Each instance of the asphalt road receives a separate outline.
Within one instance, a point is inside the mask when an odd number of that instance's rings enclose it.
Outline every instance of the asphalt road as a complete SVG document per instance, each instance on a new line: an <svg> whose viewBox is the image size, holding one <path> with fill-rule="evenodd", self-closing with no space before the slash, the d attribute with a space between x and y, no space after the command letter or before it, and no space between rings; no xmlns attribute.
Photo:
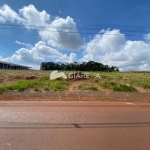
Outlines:
<svg viewBox="0 0 150 150"><path fill-rule="evenodd" d="M109 103L87 102L0 102L0 150L150 150L150 104L134 103Z"/></svg>

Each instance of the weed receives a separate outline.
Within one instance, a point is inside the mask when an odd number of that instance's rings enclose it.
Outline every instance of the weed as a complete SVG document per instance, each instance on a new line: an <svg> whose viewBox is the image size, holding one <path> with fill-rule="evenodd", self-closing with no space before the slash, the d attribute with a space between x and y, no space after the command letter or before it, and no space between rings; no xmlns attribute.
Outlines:
<svg viewBox="0 0 150 150"><path fill-rule="evenodd" d="M55 91L67 90L68 89L67 85L68 87L68 83L67 82L59 81L55 81L53 84L52 82L51 89Z"/></svg>
<svg viewBox="0 0 150 150"><path fill-rule="evenodd" d="M133 88L135 87L119 84L121 85L115 85L113 88L114 91L125 92L137 92L137 89Z"/></svg>
<svg viewBox="0 0 150 150"><path fill-rule="evenodd" d="M45 87L44 90L48 92L49 92L50 88L49 90L49 87Z"/></svg>
<svg viewBox="0 0 150 150"><path fill-rule="evenodd" d="M136 92L137 91L134 87L121 84L118 84L114 82L105 82L101 84L101 86L108 89L112 89L114 91L127 92Z"/></svg>
<svg viewBox="0 0 150 150"><path fill-rule="evenodd" d="M79 84L79 89L82 90L92 90L93 91L98 90L97 87L94 86L89 84L81 84L80 86Z"/></svg>
<svg viewBox="0 0 150 150"><path fill-rule="evenodd" d="M40 91L39 88L34 88L34 91L38 91L36 92Z"/></svg>
<svg viewBox="0 0 150 150"><path fill-rule="evenodd" d="M100 81L97 79L98 78L94 79L94 82L98 83Z"/></svg>
<svg viewBox="0 0 150 150"><path fill-rule="evenodd" d="M108 89L112 89L116 84L115 82L103 82L105 83L101 83L101 86Z"/></svg>

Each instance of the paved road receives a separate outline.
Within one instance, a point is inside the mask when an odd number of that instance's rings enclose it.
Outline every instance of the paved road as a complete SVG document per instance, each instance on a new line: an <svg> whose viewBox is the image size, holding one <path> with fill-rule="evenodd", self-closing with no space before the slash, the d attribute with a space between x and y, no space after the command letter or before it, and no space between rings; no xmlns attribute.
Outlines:
<svg viewBox="0 0 150 150"><path fill-rule="evenodd" d="M0 102L0 150L150 150L150 104L128 103L109 103L87 102Z"/></svg>

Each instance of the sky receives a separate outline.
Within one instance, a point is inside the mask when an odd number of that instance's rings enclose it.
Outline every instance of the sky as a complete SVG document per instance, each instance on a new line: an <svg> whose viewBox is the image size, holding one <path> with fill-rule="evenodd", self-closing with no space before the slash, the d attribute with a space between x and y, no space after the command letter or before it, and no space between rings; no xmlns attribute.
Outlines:
<svg viewBox="0 0 150 150"><path fill-rule="evenodd" d="M12 62L13 63L31 66L34 69L39 69L41 62L66 62L70 63L75 62L80 62L94 61L102 63L105 65L116 66L122 71L141 70L150 70L150 0L35 0L28 0L24 1L16 0L0 0L0 61Z"/></svg>

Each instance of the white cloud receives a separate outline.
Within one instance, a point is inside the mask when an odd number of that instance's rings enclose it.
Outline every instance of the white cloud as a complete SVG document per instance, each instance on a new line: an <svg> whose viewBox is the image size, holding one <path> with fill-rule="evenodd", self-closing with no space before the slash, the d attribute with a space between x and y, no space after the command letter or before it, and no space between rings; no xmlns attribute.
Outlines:
<svg viewBox="0 0 150 150"><path fill-rule="evenodd" d="M31 64L39 64L44 61L46 60L44 58L39 56L38 54L34 53L32 52L34 51L24 48L22 48L17 51L16 52L16 53L11 56L13 57L11 57L13 61L17 61L26 63Z"/></svg>
<svg viewBox="0 0 150 150"><path fill-rule="evenodd" d="M80 36L76 27L76 25L73 19L74 18L72 18L68 16L66 19L57 17L50 23L50 16L45 10L41 11L41 12L36 9L34 5L32 5L24 6L21 10L20 8L19 13L17 13L11 9L8 5L4 5L1 9L0 7L0 21L7 22L11 22L15 23L16 20L20 25L24 25L27 29L38 29L39 37L40 35L41 39L48 43L50 46L59 48L59 49L78 50L82 48L83 44L83 40ZM74 33L69 33L71 32L76 32Z"/></svg>
<svg viewBox="0 0 150 150"><path fill-rule="evenodd" d="M45 42L39 41L39 42L35 44L35 46L32 50L33 52L41 55L47 57L55 58L56 57L61 57L62 55L62 53L61 53L55 49L49 46L47 46Z"/></svg>
<svg viewBox="0 0 150 150"><path fill-rule="evenodd" d="M113 30L107 29L109 30L101 30L98 35L97 33L94 37L90 42L85 45L83 40L78 32L74 19L70 17L62 18L56 17L55 20L50 20L50 15L44 10L40 11L36 9L34 5L25 6L20 9L18 13L5 4L0 9L0 22L7 23L17 23L21 25L28 29L38 29L37 31L41 39L38 43L36 43L34 47L29 44L17 41L16 43L24 46L27 48L22 48L15 52L15 54L10 57L6 58L0 56L0 60L7 61L19 61L21 62L39 65L43 61L45 60L45 57L67 62L72 62L77 61L77 54L71 52L69 55L65 54L61 51L62 49L69 50L79 50L83 47L85 49L83 58L79 61L87 61L92 60L100 62L104 64L107 64L111 66L114 65L118 67L122 70L142 70L146 69L150 70L148 65L150 61L150 45L149 41L150 33L147 34L143 37L148 41L132 41L126 40L125 35L120 33L120 30L115 29Z"/></svg>
<svg viewBox="0 0 150 150"><path fill-rule="evenodd" d="M48 21L49 23L50 17L50 15L44 10L40 12L36 9L34 5L28 5L30 6L26 6L19 10L19 15L23 18L23 22L27 28L32 29L36 28L40 26L45 26Z"/></svg>
<svg viewBox="0 0 150 150"><path fill-rule="evenodd" d="M20 22L22 21L22 20L17 13L13 10L6 4L1 7L0 8L0 22L17 22L15 21Z"/></svg>
<svg viewBox="0 0 150 150"><path fill-rule="evenodd" d="M77 58L77 54L73 53L70 53L70 56L68 56L65 54L63 55L59 58L57 60L59 63L61 61L70 63L78 61L77 60L76 56Z"/></svg>
<svg viewBox="0 0 150 150"><path fill-rule="evenodd" d="M150 66L148 64L144 64L141 66L139 66L139 70L142 71L150 70Z"/></svg>
<svg viewBox="0 0 150 150"><path fill-rule="evenodd" d="M1 55L0 57L0 61L3 61L3 57Z"/></svg>
<svg viewBox="0 0 150 150"><path fill-rule="evenodd" d="M45 10L41 11L41 12L37 10L34 6L35 5L30 5L26 6L19 10L19 13L16 12L12 9L6 4L1 7L0 8L0 21L6 23L4 22L15 23L17 22L29 29L38 29L40 25L41 26L44 26L48 24L46 23L48 23L50 19L50 15L48 14L47 13Z"/></svg>
<svg viewBox="0 0 150 150"><path fill-rule="evenodd" d="M47 30L43 30L39 31L39 35L41 36L42 40L47 41L49 45L54 46L52 47L57 47L61 49L78 50L83 46L83 40L80 36L76 27L76 25L74 21L71 17L67 17L66 19L60 18L57 17L46 29ZM62 32L59 32L60 31Z"/></svg>
<svg viewBox="0 0 150 150"><path fill-rule="evenodd" d="M40 65L27 65L30 67L34 70L40 70Z"/></svg>
<svg viewBox="0 0 150 150"><path fill-rule="evenodd" d="M125 37L124 35L120 33L120 31L115 29L111 31L109 30L111 29L109 29L105 31L103 30L98 34L87 44L87 48L86 49L87 51L91 51L92 48L95 54L102 53L114 52L119 51L121 47L125 42Z"/></svg>
<svg viewBox="0 0 150 150"><path fill-rule="evenodd" d="M118 67L122 70L138 70L139 68L139 66L141 66L150 61L150 44L146 43L143 41L127 41L125 40L125 36L121 34L119 30L111 30L113 31L108 30L103 32L103 35L96 35L87 45L85 52L86 53L81 60L83 61L87 61L91 60L100 62L111 66L113 65Z"/></svg>
<svg viewBox="0 0 150 150"><path fill-rule="evenodd" d="M59 61L68 62L73 62L77 61L76 56L77 58L77 54L73 53L70 53L69 57L67 54L64 54L58 51L58 50L51 47L45 44L47 43L40 41L39 42L35 44L35 46L32 50L32 52L42 56L45 57L51 58L55 58L55 60L59 62Z"/></svg>
<svg viewBox="0 0 150 150"><path fill-rule="evenodd" d="M12 57L3 58L0 54L0 61L8 62L12 62L14 61L10 58Z"/></svg>
<svg viewBox="0 0 150 150"><path fill-rule="evenodd" d="M2 56L0 56L0 60L2 61L11 62L18 62L28 64L33 66L34 65L35 65L37 69L38 64L39 65L43 62L45 61L45 57L57 60L58 61L68 62L72 62L76 61L76 56L78 56L74 53L70 53L70 55L69 56L65 54L61 53L57 50L45 44L47 43L40 41L39 42L35 44L35 46L29 49L27 48L22 48L17 51L10 57L6 58L2 58Z"/></svg>
<svg viewBox="0 0 150 150"><path fill-rule="evenodd" d="M31 44L19 42L20 41L16 41L15 43L21 45L22 45L28 48L32 48L33 46Z"/></svg>

